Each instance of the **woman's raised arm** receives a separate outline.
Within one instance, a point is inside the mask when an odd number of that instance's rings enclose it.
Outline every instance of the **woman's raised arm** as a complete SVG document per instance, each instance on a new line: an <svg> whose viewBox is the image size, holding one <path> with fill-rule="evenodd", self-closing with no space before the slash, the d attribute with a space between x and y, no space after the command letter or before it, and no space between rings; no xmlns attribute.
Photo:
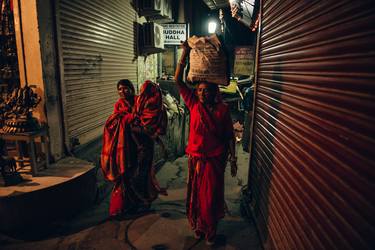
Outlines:
<svg viewBox="0 0 375 250"><path fill-rule="evenodd" d="M181 44L182 50L183 48L182 54L176 68L175 75L175 79L176 83L180 86L186 86L182 79L183 77L184 69L186 65L186 59L189 54L191 48L189 46L187 42L188 41L186 41Z"/></svg>

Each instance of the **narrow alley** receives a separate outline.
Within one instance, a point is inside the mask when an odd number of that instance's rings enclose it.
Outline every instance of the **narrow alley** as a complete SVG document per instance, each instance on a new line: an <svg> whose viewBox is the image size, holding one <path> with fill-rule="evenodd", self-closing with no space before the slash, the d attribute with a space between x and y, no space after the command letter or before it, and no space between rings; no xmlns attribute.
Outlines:
<svg viewBox="0 0 375 250"><path fill-rule="evenodd" d="M161 196L154 202L150 211L118 220L108 220L109 192L101 203L74 217L67 221L56 222L52 234L62 235L58 237L49 236L49 239L30 241L25 241L13 239L8 236L0 235L1 249L8 250L53 249L135 249L143 250L148 249L164 250L173 249L221 249L256 250L261 248L255 226L249 218L241 216L240 198L242 190L247 182L248 171L247 164L249 158L247 153L242 151L242 147L237 144L239 170L237 177L232 178L227 168L225 179L225 198L228 209L227 216L219 223L217 243L213 248L206 246L204 240L195 240L188 224L185 213L185 204L187 169L187 160L186 156L181 157L172 162L166 162L157 175L161 187L168 187L168 196Z"/></svg>
<svg viewBox="0 0 375 250"><path fill-rule="evenodd" d="M224 249L229 250L371 250L375 249L375 88L375 0L323 0L44 0L0 0L0 250L83 250L87 249L172 250Z"/></svg>

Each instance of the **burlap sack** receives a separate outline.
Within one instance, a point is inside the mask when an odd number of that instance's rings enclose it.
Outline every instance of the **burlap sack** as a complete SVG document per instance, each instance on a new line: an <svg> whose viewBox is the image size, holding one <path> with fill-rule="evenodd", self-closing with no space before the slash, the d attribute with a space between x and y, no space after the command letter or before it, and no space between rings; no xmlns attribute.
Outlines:
<svg viewBox="0 0 375 250"><path fill-rule="evenodd" d="M187 80L192 82L199 81L205 81L216 84L228 86L229 80L227 69L227 58L219 39L216 35L213 35L209 37L200 37L194 36L188 39L188 43L191 48L190 55L190 67L188 75Z"/></svg>

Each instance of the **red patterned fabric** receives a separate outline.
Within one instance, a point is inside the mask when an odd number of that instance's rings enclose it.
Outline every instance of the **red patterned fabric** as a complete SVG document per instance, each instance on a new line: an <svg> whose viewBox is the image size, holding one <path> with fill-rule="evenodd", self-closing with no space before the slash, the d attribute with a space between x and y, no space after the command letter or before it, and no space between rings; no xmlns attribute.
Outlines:
<svg viewBox="0 0 375 250"><path fill-rule="evenodd" d="M146 131L151 135L162 135L166 133L167 120L166 113L163 106L162 98L162 94L159 86L151 81L147 80L143 84L140 91L140 94L136 102L135 111L140 120L141 124Z"/></svg>
<svg viewBox="0 0 375 250"><path fill-rule="evenodd" d="M106 122L104 127L103 138L103 143L101 157L101 165L104 175L108 180L113 181L117 181L125 173L127 158L129 154L130 146L129 144L131 140L130 135L130 129L129 124L133 121L134 117L130 104L124 99L119 99L115 105L114 113L108 118Z"/></svg>
<svg viewBox="0 0 375 250"><path fill-rule="evenodd" d="M156 199L159 193L166 195L166 191L160 187L156 179L153 166L154 142L148 134L132 131L131 126L136 120L136 116L132 108L131 104L124 99L120 99L115 103L114 112L107 120L104 128L101 158L101 168L106 179L115 183L112 191L109 210L110 216L114 216L119 215L125 212L134 212L143 207L146 208ZM147 114L148 109L141 110ZM140 99L135 98L135 103ZM142 112L139 117L143 117Z"/></svg>
<svg viewBox="0 0 375 250"><path fill-rule="evenodd" d="M124 182L130 165L135 165L137 159L129 159L134 155L135 149L134 144L131 137L130 124L133 121L134 117L130 103L124 99L120 99L115 103L114 113L108 118L104 127L103 138L103 143L101 155L101 168L106 179L115 183L111 196L109 212L111 216L114 216L120 214L124 211L125 197L125 187Z"/></svg>

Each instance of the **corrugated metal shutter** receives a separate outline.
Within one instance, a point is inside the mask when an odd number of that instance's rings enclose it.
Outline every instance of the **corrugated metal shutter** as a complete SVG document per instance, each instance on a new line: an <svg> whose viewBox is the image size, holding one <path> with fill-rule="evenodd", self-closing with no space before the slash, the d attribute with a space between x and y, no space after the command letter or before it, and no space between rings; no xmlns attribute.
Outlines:
<svg viewBox="0 0 375 250"><path fill-rule="evenodd" d="M134 26L137 16L129 0L111 0L107 1L91 0L61 0L56 4L57 12L57 23L59 38L60 62L62 81L64 116L68 143L77 138L81 144L87 143L101 134L106 119L113 110L113 105L117 98L116 84L119 79L127 78L137 84L137 60L134 60L135 50Z"/></svg>
<svg viewBox="0 0 375 250"><path fill-rule="evenodd" d="M323 1L263 0L262 5L262 18L261 25L254 125L250 169L250 183L253 197L252 204L260 235L266 248L290 249L374 249L375 223L374 195L375 185L375 116L375 9L373 1L345 1L327 0Z"/></svg>

